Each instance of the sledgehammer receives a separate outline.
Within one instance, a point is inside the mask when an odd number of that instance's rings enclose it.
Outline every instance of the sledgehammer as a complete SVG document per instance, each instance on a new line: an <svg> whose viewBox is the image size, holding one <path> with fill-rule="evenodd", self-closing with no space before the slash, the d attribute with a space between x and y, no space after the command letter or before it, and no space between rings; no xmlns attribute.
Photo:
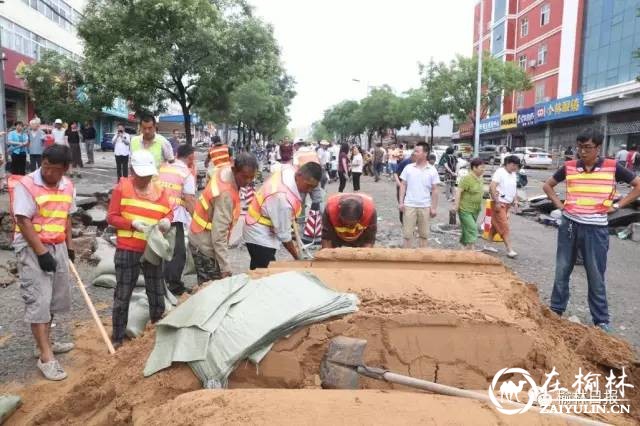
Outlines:
<svg viewBox="0 0 640 426"><path fill-rule="evenodd" d="M359 389L359 375L361 375L375 379L416 388L444 395L474 399L486 402L492 405L492 401L487 394L457 388L428 381L397 374L381 368L370 367L363 364L363 356L367 341L363 339L352 338L339 335L331 340L326 354L323 358L320 368L321 386L326 389ZM604 423L562 413L547 413L556 417L561 417L571 423L602 426ZM506 402L510 405L524 407L526 404ZM531 411L540 411L539 407L530 407Z"/></svg>

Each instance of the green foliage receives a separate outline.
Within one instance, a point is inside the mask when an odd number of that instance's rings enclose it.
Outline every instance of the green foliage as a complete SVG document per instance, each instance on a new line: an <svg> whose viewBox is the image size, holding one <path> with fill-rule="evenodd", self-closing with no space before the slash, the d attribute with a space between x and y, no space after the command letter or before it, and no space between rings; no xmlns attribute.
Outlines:
<svg viewBox="0 0 640 426"><path fill-rule="evenodd" d="M342 139L351 136L359 135L363 130L360 113L359 104L357 101L350 100L348 101L344 101L325 111L322 123L325 129L331 134L335 133Z"/></svg>
<svg viewBox="0 0 640 426"><path fill-rule="evenodd" d="M317 121L312 124L312 136L313 140L318 141L325 140L329 141L333 139L333 135L325 126L322 121Z"/></svg>
<svg viewBox="0 0 640 426"><path fill-rule="evenodd" d="M383 86L378 88L374 88L366 98L361 101L360 112L360 121L363 127L370 134L377 131L381 136L386 129L397 129L411 125L412 117L409 99L396 96L388 86Z"/></svg>
<svg viewBox="0 0 640 426"><path fill-rule="evenodd" d="M84 80L77 63L64 56L52 51L46 51L40 61L30 65L26 65L19 70L19 77L24 79L29 91L30 97L36 106L36 112L43 122L51 122L58 118L68 122L75 121L83 121L94 118L100 108L93 99L88 99L82 92Z"/></svg>

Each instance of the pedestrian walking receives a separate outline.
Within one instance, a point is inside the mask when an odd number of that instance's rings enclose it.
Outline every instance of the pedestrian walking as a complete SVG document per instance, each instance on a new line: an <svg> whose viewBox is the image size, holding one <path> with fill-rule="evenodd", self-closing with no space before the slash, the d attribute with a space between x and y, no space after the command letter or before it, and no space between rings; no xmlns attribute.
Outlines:
<svg viewBox="0 0 640 426"><path fill-rule="evenodd" d="M94 164L94 151L96 139L96 130L94 126L93 121L89 120L85 124L84 128L82 130L82 134L84 142L87 155L87 164Z"/></svg>
<svg viewBox="0 0 640 426"><path fill-rule="evenodd" d="M512 206L516 211L518 207L517 187L518 175L518 171L521 165L519 157L513 155L505 157L505 164L495 171L490 186L490 192L493 203L493 209L491 219L491 231L490 235L492 240L495 234L499 233L502 238L506 248L508 257L514 258L518 255L513 249L511 244L509 220L509 213Z"/></svg>
<svg viewBox="0 0 640 426"><path fill-rule="evenodd" d="M374 247L377 229L377 216L374 202L370 196L364 194L346 193L344 194L334 194L328 198L322 221L323 226L322 233L322 248L353 247Z"/></svg>
<svg viewBox="0 0 640 426"><path fill-rule="evenodd" d="M414 233L417 226L419 239L419 247L426 247L428 243L429 224L430 218L436 217L438 198L438 185L440 181L436 168L429 164L427 160L428 145L424 142L419 142L414 149L413 158L415 162L405 166L400 176L401 181L399 210L404 213L403 228L404 248L409 248L413 246Z"/></svg>
<svg viewBox="0 0 640 426"><path fill-rule="evenodd" d="M24 176L26 173L26 168L29 139L28 134L24 129L24 124L20 121L16 121L14 130L10 131L7 138L8 150L11 156L11 173L15 175L20 175Z"/></svg>
<svg viewBox="0 0 640 426"><path fill-rule="evenodd" d="M384 162L385 152L382 146L382 143L378 143L373 151L373 161L374 177L374 181L377 182L380 180L380 175L382 174L384 167Z"/></svg>
<svg viewBox="0 0 640 426"><path fill-rule="evenodd" d="M40 128L40 119L32 119L30 122L30 128L28 133L29 139L29 157L30 171L34 171L41 166L42 154L45 148L45 133Z"/></svg>
<svg viewBox="0 0 640 426"><path fill-rule="evenodd" d="M124 125L118 124L116 132L112 139L112 142L114 146L114 151L117 173L117 178L119 181L121 177L128 177L129 167L130 145L130 136L125 131Z"/></svg>
<svg viewBox="0 0 640 426"><path fill-rule="evenodd" d="M159 168L158 182L165 190L173 207L173 219L171 225L175 230L175 241L174 252L171 260L164 262L163 269L164 280L171 292L176 295L181 295L187 290L182 280L182 274L187 260L185 238L185 231L190 224L195 205L196 183L191 170L195 161L195 152L193 146L187 144L178 146L178 156L175 162L165 164Z"/></svg>
<svg viewBox="0 0 640 426"><path fill-rule="evenodd" d="M319 160L322 170L322 177L320 185L322 190L324 190L329 179L330 162L331 158L331 154L329 150L330 146L330 142L323 140L319 142L319 148L317 152Z"/></svg>
<svg viewBox="0 0 640 426"><path fill-rule="evenodd" d="M638 170L638 166L640 166L640 154L638 153L639 147L640 146L636 145L629 149L626 160L626 169L634 171Z"/></svg>
<svg viewBox="0 0 640 426"><path fill-rule="evenodd" d="M252 183L258 169L257 159L250 153L239 153L232 167L218 168L199 197L194 210L189 231L189 247L194 261L198 284L231 276L232 272L228 249L228 242L230 231L239 219L241 212L240 188L246 187Z"/></svg>
<svg viewBox="0 0 640 426"><path fill-rule="evenodd" d="M640 195L640 178L614 160L599 157L604 135L595 129L586 129L577 136L577 150L581 159L566 162L554 175L545 182L543 190L558 209L562 210L562 217L558 231L555 278L550 303L551 310L562 316L568 304L570 293L569 283L578 252L583 253L583 262L587 277L588 287L588 303L593 323L605 331L610 331L610 318L606 293L605 276L609 243L608 214L633 203ZM617 182L625 182L633 189L617 203L613 202ZM562 203L555 191L555 186L566 180L566 201Z"/></svg>
<svg viewBox="0 0 640 426"><path fill-rule="evenodd" d="M298 248L293 240L291 231L293 222L302 212L302 194L310 193L318 186L321 179L321 169L319 163L309 162L297 169L292 166L285 165L270 176L256 193L248 208L243 235L251 260L249 269L266 268L275 257L276 250L282 245L287 249L294 259L299 259Z"/></svg>
<svg viewBox="0 0 640 426"><path fill-rule="evenodd" d="M21 295L25 303L25 322L29 323L37 346L38 354L37 366L46 379L55 381L64 380L68 376L55 357L55 354L71 351L74 347L73 343L51 342L50 328L54 315L70 311L71 295L69 268L69 262L75 259L71 235L71 215L75 210L75 191L72 181L64 176L71 161L70 149L65 146L55 145L43 151L41 168L23 177L14 189L13 204L13 211L18 229L15 234L13 244L17 259Z"/></svg>
<svg viewBox="0 0 640 426"><path fill-rule="evenodd" d="M626 166L628 151L624 145L615 155L615 159L617 163L624 167L626 167Z"/></svg>
<svg viewBox="0 0 640 426"><path fill-rule="evenodd" d="M339 187L338 192L343 192L346 186L346 183L348 178L348 174L350 170L349 151L349 147L348 143L343 142L340 146L340 151L338 159L338 167Z"/></svg>
<svg viewBox="0 0 640 426"><path fill-rule="evenodd" d="M174 156L177 156L177 151L180 144L179 135L179 130L177 129L173 129L172 131L172 135L168 140L171 145Z"/></svg>
<svg viewBox="0 0 640 426"><path fill-rule="evenodd" d="M162 264L154 265L142 257L147 244L146 235L149 226L156 224L161 232L167 232L170 228L173 214L168 195L153 178L158 174L153 153L143 149L131 154L131 176L120 180L112 191L107 218L108 223L116 229L116 250L114 258L116 281L112 314L112 339L114 348L120 347L123 343L128 320L129 305L132 293L142 269L149 306L150 322L155 323L161 319L165 309L164 298L166 293L163 278Z"/></svg>
<svg viewBox="0 0 640 426"><path fill-rule="evenodd" d="M69 146L65 137L66 130L63 126L63 121L59 118L55 120L54 125L54 129L52 130L52 134L54 139L54 143L57 144Z"/></svg>
<svg viewBox="0 0 640 426"><path fill-rule="evenodd" d="M484 191L482 179L485 167L483 160L475 158L470 161L471 172L462 178L458 186L452 211L457 213L460 221L461 233L460 243L465 247L473 250L478 237L478 230L477 221L481 210Z"/></svg>
<svg viewBox="0 0 640 426"><path fill-rule="evenodd" d="M352 151L351 169L352 177L353 190L356 192L360 191L360 180L363 170L364 162L360 147L358 146L353 146Z"/></svg>
<svg viewBox="0 0 640 426"><path fill-rule="evenodd" d="M452 147L448 147L445 152L443 156L442 162L445 171L444 175L445 181L445 195L447 200L449 201L453 200L455 192L455 186L457 175L457 167L458 159L454 152L454 150Z"/></svg>
<svg viewBox="0 0 640 426"><path fill-rule="evenodd" d="M72 158L72 163L70 169L70 177L74 177L74 168L82 168L84 167L81 154L80 141L80 133L77 124L73 121L65 133L65 137L66 145L70 146ZM75 172L75 177L82 178L80 172Z"/></svg>
<svg viewBox="0 0 640 426"><path fill-rule="evenodd" d="M142 114L140 121L141 134L133 137L130 144L130 152L133 154L138 151L144 150L148 151L152 154L156 168L160 167L164 162L172 163L175 159L171 145L169 141L157 133L155 116L148 114Z"/></svg>

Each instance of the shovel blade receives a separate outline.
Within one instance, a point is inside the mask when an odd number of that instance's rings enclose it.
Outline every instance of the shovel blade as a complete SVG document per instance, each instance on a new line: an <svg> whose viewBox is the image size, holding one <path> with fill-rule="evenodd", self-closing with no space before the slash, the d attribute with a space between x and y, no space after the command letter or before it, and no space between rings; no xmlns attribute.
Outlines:
<svg viewBox="0 0 640 426"><path fill-rule="evenodd" d="M367 341L362 339L351 338L343 336L339 336L331 340L329 347L320 367L320 375L323 388L334 389L359 389L359 375L356 368L363 363L363 356Z"/></svg>

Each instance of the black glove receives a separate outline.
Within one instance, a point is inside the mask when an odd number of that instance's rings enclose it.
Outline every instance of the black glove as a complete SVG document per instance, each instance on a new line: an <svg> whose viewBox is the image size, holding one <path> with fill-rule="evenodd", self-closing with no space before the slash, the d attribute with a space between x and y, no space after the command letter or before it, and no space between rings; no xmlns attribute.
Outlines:
<svg viewBox="0 0 640 426"><path fill-rule="evenodd" d="M47 272L55 272L57 267L57 263L54 257L47 251L46 253L38 256L38 262L40 267L42 271Z"/></svg>
<svg viewBox="0 0 640 426"><path fill-rule="evenodd" d="M68 257L71 262L75 262L75 250L71 249L68 249Z"/></svg>

